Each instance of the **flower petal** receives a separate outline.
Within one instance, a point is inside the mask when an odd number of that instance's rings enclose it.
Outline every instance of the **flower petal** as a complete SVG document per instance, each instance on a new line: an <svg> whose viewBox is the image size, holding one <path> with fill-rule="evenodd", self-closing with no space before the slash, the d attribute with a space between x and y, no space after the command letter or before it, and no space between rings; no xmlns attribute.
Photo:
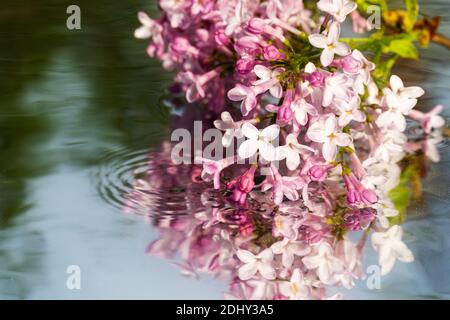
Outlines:
<svg viewBox="0 0 450 320"><path fill-rule="evenodd" d="M265 128L261 131L261 136L262 136L270 141L276 140L275 139L278 137L280 130L279 124L278 126L276 123Z"/></svg>
<svg viewBox="0 0 450 320"><path fill-rule="evenodd" d="M281 98L283 93L283 91L282 87L280 83L277 83L269 89L270 94L274 97L277 98Z"/></svg>
<svg viewBox="0 0 450 320"><path fill-rule="evenodd" d="M230 100L235 101L240 101L246 98L247 95L249 91L249 88L244 86L240 84L237 84L235 87L228 91L227 95Z"/></svg>
<svg viewBox="0 0 450 320"><path fill-rule="evenodd" d="M282 265L287 268L291 268L292 265L294 261L294 256L291 252L287 251L282 255Z"/></svg>
<svg viewBox="0 0 450 320"><path fill-rule="evenodd" d="M265 80L269 80L271 77L271 70L268 68L262 65L255 65L253 70L256 75L261 79Z"/></svg>
<svg viewBox="0 0 450 320"><path fill-rule="evenodd" d="M390 86L392 90L394 93L398 93L398 91L404 87L403 82L397 75L392 75L390 78Z"/></svg>
<svg viewBox="0 0 450 320"><path fill-rule="evenodd" d="M325 67L329 66L332 62L334 58L334 50L328 47L326 47L322 52L321 56L320 57L321 64Z"/></svg>
<svg viewBox="0 0 450 320"><path fill-rule="evenodd" d="M240 158L244 159L252 157L258 150L258 145L255 141L250 139L243 142L239 147L238 154Z"/></svg>
<svg viewBox="0 0 450 320"><path fill-rule="evenodd" d="M273 259L273 252L270 248L266 248L257 255L257 257L261 259L263 261L267 263L267 262L271 262Z"/></svg>
<svg viewBox="0 0 450 320"><path fill-rule="evenodd" d="M326 118L324 132L325 135L328 136L335 133L337 128L336 117L332 114Z"/></svg>
<svg viewBox="0 0 450 320"><path fill-rule="evenodd" d="M259 264L259 268L258 268L260 273L265 279L270 280L274 280L276 276L275 270L274 269L270 264L260 263Z"/></svg>
<svg viewBox="0 0 450 320"><path fill-rule="evenodd" d="M296 170L300 163L300 157L298 153L289 149L289 151L287 151L286 158L286 162L287 168L290 170Z"/></svg>
<svg viewBox="0 0 450 320"><path fill-rule="evenodd" d="M315 47L320 48L322 49L327 47L327 39L324 35L320 34L313 34L309 36L309 42Z"/></svg>
<svg viewBox="0 0 450 320"><path fill-rule="evenodd" d="M322 148L322 153L325 160L329 162L335 160L337 152L337 148L335 143L328 139L328 140L325 141Z"/></svg>
<svg viewBox="0 0 450 320"><path fill-rule="evenodd" d="M137 28L134 33L135 38L140 39L146 39L150 37L151 36L151 32L149 28L145 26L140 26L142 27Z"/></svg>
<svg viewBox="0 0 450 320"><path fill-rule="evenodd" d="M270 143L265 141L259 140L257 144L261 157L267 161L273 161L275 160L277 156L277 152L274 146Z"/></svg>
<svg viewBox="0 0 450 320"><path fill-rule="evenodd" d="M248 263L239 268L238 273L239 278L244 281L248 280L254 276L258 270L258 264L255 260L254 262Z"/></svg>
<svg viewBox="0 0 450 320"><path fill-rule="evenodd" d="M242 134L246 137L252 140L257 140L259 135L259 130L252 124L248 122L246 122L242 125L241 130Z"/></svg>
<svg viewBox="0 0 450 320"><path fill-rule="evenodd" d="M307 135L309 139L315 142L322 143L325 141L326 137L322 123L318 122L314 122L309 128L307 132Z"/></svg>
<svg viewBox="0 0 450 320"><path fill-rule="evenodd" d="M253 261L255 261L256 258L254 254L247 250L245 250L239 249L241 250L237 250L236 254L237 256L241 261L245 263L249 263Z"/></svg>
<svg viewBox="0 0 450 320"><path fill-rule="evenodd" d="M222 139L222 145L225 147L229 147L233 141L234 135L232 130L227 130L223 136Z"/></svg>
<svg viewBox="0 0 450 320"><path fill-rule="evenodd" d="M339 42L335 44L335 53L341 56L346 56L350 54L351 52L350 48L349 47L346 43Z"/></svg>
<svg viewBox="0 0 450 320"><path fill-rule="evenodd" d="M345 147L351 145L352 141L352 140L351 136L345 133L336 133L336 136L335 141L337 145Z"/></svg>
<svg viewBox="0 0 450 320"><path fill-rule="evenodd" d="M333 43L335 44L338 42L340 34L340 25L338 22L334 22L330 25L327 37L328 38L328 42L329 44Z"/></svg>

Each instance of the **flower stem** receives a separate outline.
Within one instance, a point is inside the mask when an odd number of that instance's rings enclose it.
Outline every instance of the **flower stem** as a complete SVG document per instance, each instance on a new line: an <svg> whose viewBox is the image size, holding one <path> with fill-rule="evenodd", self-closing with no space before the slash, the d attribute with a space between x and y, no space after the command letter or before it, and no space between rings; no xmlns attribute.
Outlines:
<svg viewBox="0 0 450 320"><path fill-rule="evenodd" d="M431 39L431 41L436 43L447 48L448 49L450 49L450 39L441 34L437 33L436 34L435 33Z"/></svg>

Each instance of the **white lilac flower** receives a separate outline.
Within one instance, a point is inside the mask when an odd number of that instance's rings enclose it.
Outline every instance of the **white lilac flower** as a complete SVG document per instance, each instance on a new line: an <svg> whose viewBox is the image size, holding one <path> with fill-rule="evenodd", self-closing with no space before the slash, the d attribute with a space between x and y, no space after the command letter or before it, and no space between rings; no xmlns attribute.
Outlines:
<svg viewBox="0 0 450 320"><path fill-rule="evenodd" d="M389 228L389 222L388 218L390 218L398 216L399 212L395 208L392 202L388 196L386 195L380 195L377 203L373 205L373 208L377 210L377 219L380 224L381 228Z"/></svg>
<svg viewBox="0 0 450 320"><path fill-rule="evenodd" d="M402 157L404 153L403 145L407 142L407 138L402 132L395 130L383 130L381 135L381 139L380 143L374 152L374 157L386 163L390 162L394 162Z"/></svg>
<svg viewBox="0 0 450 320"><path fill-rule="evenodd" d="M224 136L222 138L222 144L225 148L226 147L230 146L232 141L233 141L234 137L238 138L242 138L242 133L240 129L241 125L240 123L236 123L231 116L230 113L225 111L226 112L222 112L221 116L221 120L216 120L214 121L214 125L216 128L225 132Z"/></svg>
<svg viewBox="0 0 450 320"><path fill-rule="evenodd" d="M372 245L375 251L379 252L379 264L381 267L381 274L384 275L388 274L392 269L397 259L403 262L407 262L408 263L414 261L414 257L412 253L405 244L401 240L403 232L402 227L395 225L385 232L376 232L372 234Z"/></svg>
<svg viewBox="0 0 450 320"><path fill-rule="evenodd" d="M293 270L292 275L289 281L284 281L280 283L280 291L284 296L288 297L292 300L304 300L309 298L310 294L310 288L306 285L301 272L298 268Z"/></svg>
<svg viewBox="0 0 450 320"><path fill-rule="evenodd" d="M318 115L317 109L312 105L302 98L295 100L291 105L291 107L294 113L294 117L297 123L302 126L306 125L308 121L308 115L314 116Z"/></svg>
<svg viewBox="0 0 450 320"><path fill-rule="evenodd" d="M284 238L284 239L275 243L271 247L273 253L282 255L282 265L287 268L291 267L294 261L294 256L305 256L311 251L310 247L302 243L297 241L293 241L288 238Z"/></svg>
<svg viewBox="0 0 450 320"><path fill-rule="evenodd" d="M404 87L403 81L396 75L392 75L389 82L390 84L390 89L385 87L384 91L386 96L388 93L392 93L402 99L408 99L413 101L409 102L414 105L411 108L417 103L417 99L424 94L424 90L417 86L408 87Z"/></svg>
<svg viewBox="0 0 450 320"><path fill-rule="evenodd" d="M183 21L187 14L186 9L187 4L188 6L188 2L185 0L160 0L159 5L166 13L168 17L170 24L172 28L176 28L180 27Z"/></svg>
<svg viewBox="0 0 450 320"><path fill-rule="evenodd" d="M409 114L409 113L417 103L417 98L423 95L424 91L419 87L405 87L401 79L397 75L392 75L390 79L390 88L385 88L383 91L384 95L381 103L387 110L380 114L377 120L377 125L387 128L394 126L400 131L404 131L406 128L406 120L404 116Z"/></svg>
<svg viewBox="0 0 450 320"><path fill-rule="evenodd" d="M362 66L359 70L359 74L362 78L365 85L369 85L371 78L371 73L375 68L375 64L366 59L364 55L358 50L354 49L352 53L352 57L361 63Z"/></svg>
<svg viewBox="0 0 450 320"><path fill-rule="evenodd" d="M271 249L267 248L256 255L246 250L238 250L236 254L239 259L245 264L239 268L238 273L240 279L245 281L251 279L255 274L259 272L264 279L271 280L275 279L275 270L272 265L273 257L273 253Z"/></svg>
<svg viewBox="0 0 450 320"><path fill-rule="evenodd" d="M317 275L322 283L327 284L332 284L335 282L334 278L334 274L341 271L343 267L342 262L337 258L333 254L333 250L330 244L326 242L321 242L318 246L316 250L316 255L307 256L302 259L303 262L308 269L316 270Z"/></svg>
<svg viewBox="0 0 450 320"><path fill-rule="evenodd" d="M335 19L341 23L347 18L345 17L357 8L356 3L352 1L346 0L320 0L317 4L317 6L321 11L326 12L333 16Z"/></svg>
<svg viewBox="0 0 450 320"><path fill-rule="evenodd" d="M273 226L272 230L274 237L278 237L282 236L291 239L296 239L296 238L298 234L298 230L297 230L299 226L298 223L295 218L294 218L290 215L291 214L287 215L278 214L274 216L273 222Z"/></svg>
<svg viewBox="0 0 450 320"><path fill-rule="evenodd" d="M346 43L339 42L340 30L340 26L338 22L333 22L330 26L328 32L326 36L322 34L313 34L309 36L309 40L312 45L323 50L320 58L321 64L325 67L329 66L332 62L336 53L341 56L345 56L351 53L350 49Z"/></svg>
<svg viewBox="0 0 450 320"><path fill-rule="evenodd" d="M267 161L272 161L276 159L276 150L272 143L278 137L280 128L275 124L267 127L262 130L259 130L254 126L246 121L241 128L243 135L248 139L240 145L238 152L239 156L243 159L249 158L253 156L258 152L263 159Z"/></svg>
<svg viewBox="0 0 450 320"><path fill-rule="evenodd" d="M349 78L345 74L341 73L338 73L326 78L323 91L322 104L323 107L328 107L333 101L333 99L348 99L348 89L352 84Z"/></svg>
<svg viewBox="0 0 450 320"><path fill-rule="evenodd" d="M304 145L298 143L298 141L294 134L289 134L286 138L286 144L277 148L278 158L280 160L285 158L287 167L290 170L296 170L300 163L300 154L307 151L314 153L314 149Z"/></svg>
<svg viewBox="0 0 450 320"><path fill-rule="evenodd" d="M339 126L343 127L349 124L353 120L359 122L363 122L367 119L365 115L360 109L360 100L359 96L354 96L348 102L344 100L337 100L336 103L338 109L340 113L338 120Z"/></svg>
<svg viewBox="0 0 450 320"><path fill-rule="evenodd" d="M340 132L338 128L336 118L334 115L329 115L326 119L322 119L312 124L309 128L307 132L308 138L315 142L322 143L322 154L325 160L329 162L335 160L336 155L338 146L348 146L352 144L352 140L351 136L345 133Z"/></svg>
<svg viewBox="0 0 450 320"><path fill-rule="evenodd" d="M284 72L283 68L270 69L262 65L256 65L254 68L254 72L259 79L259 80L253 82L252 85L257 86L266 83L271 80L275 79L278 80L278 77ZM281 98L283 91L282 87L279 81L274 81L274 84L268 89L271 95L276 98Z"/></svg>

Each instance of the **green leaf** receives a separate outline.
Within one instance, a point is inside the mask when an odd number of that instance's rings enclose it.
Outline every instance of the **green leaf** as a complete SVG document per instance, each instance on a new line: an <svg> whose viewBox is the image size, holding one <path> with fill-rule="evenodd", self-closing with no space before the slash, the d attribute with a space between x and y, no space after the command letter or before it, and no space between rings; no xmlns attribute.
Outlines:
<svg viewBox="0 0 450 320"><path fill-rule="evenodd" d="M394 55L377 64L375 69L372 74L373 74L374 79L379 85L384 86L389 78L391 74L391 71L396 62L398 58L398 55Z"/></svg>
<svg viewBox="0 0 450 320"><path fill-rule="evenodd" d="M386 1L384 0L357 0L355 1L358 7L358 11L366 13L368 8L369 7L375 5L379 6L380 7L382 12L388 11L388 7Z"/></svg>
<svg viewBox="0 0 450 320"><path fill-rule="evenodd" d="M389 191L388 195L394 205L395 209L399 211L399 213L397 216L389 218L390 224L392 225L396 224L400 224L404 222L406 217L406 210L410 204L413 193L411 186L411 181L416 178L420 177L420 173L417 167L417 164L413 162L406 167L402 172L399 183L397 186Z"/></svg>
<svg viewBox="0 0 450 320"><path fill-rule="evenodd" d="M417 59L418 57L418 52L415 46L411 41L405 40L395 40L391 41L388 48L387 49L388 51L399 55L400 57L407 58Z"/></svg>
<svg viewBox="0 0 450 320"><path fill-rule="evenodd" d="M411 31L416 23L419 11L419 7L418 0L405 0L406 8L408 15L408 19L407 23L405 20L405 25L406 31Z"/></svg>
<svg viewBox="0 0 450 320"><path fill-rule="evenodd" d="M389 191L389 196L395 208L399 213L398 215L389 219L391 225L404 223L405 218L406 210L411 200L411 189L407 185L400 183L398 186Z"/></svg>

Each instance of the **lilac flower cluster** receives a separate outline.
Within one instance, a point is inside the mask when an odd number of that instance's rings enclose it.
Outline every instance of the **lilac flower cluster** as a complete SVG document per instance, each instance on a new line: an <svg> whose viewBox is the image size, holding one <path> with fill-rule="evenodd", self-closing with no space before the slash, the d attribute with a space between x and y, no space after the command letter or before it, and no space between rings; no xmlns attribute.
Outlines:
<svg viewBox="0 0 450 320"><path fill-rule="evenodd" d="M177 70L176 81L181 87L189 103L198 101L222 116L213 125L224 133L222 145L227 148L238 139L246 139L238 146L236 155L220 160L203 159L201 180L213 182L214 188L235 206L225 221L232 219L239 228L239 234L219 232L213 236L229 255L225 258L214 260L214 269L230 270L233 278L230 295L238 298L323 299L327 297L325 290L327 286L353 287L355 279L363 278L362 249L370 231L373 249L378 252L382 276L391 271L397 259L404 262L413 262L413 255L402 241L402 227L388 223L397 214L388 192L398 185L401 172L399 162L409 153L421 150L434 162L440 159L435 144L440 141L438 129L445 124L439 115L440 105L427 114L413 109L424 92L420 87L406 86L398 76L392 74L388 86L373 80L371 73L376 67L359 50L352 50L340 37L341 25L350 14L359 29L364 23L363 18L355 13L356 4L348 0L321 0L316 3L321 17L313 20L312 13L298 0L159 0L163 14L158 21L141 12L138 17L142 25L134 34L139 38L152 38L147 50L150 56L160 59L167 70ZM254 202L270 205L271 210L267 217L270 236L261 242L261 227L256 213L251 210ZM411 142L406 135L407 119L420 123L427 139ZM209 225L224 223L224 210L216 209L205 223ZM240 118L235 121L227 110L240 105ZM250 161L243 170L233 170L239 159ZM358 244L348 238L351 231L362 235ZM280 146L274 146L274 140L282 141ZM224 175L227 170L235 176Z"/></svg>

